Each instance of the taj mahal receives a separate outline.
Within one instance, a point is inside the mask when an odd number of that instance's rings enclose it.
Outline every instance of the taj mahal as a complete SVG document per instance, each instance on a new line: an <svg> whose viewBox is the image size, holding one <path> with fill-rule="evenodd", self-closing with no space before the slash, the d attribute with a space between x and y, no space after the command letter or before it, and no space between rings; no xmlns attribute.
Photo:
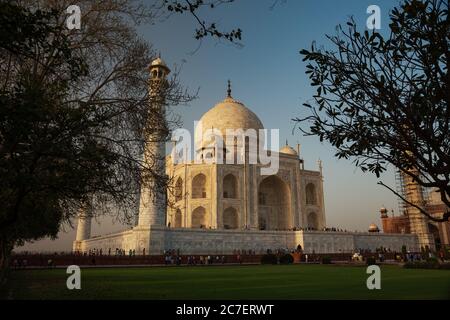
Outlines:
<svg viewBox="0 0 450 320"><path fill-rule="evenodd" d="M165 155L165 141L155 139L147 144L146 150L161 156L162 161L156 164L156 169L166 173L173 182L173 192L155 191L148 187L141 187L139 210L135 225L128 230L106 235L91 237L91 217L88 211L81 212L78 219L76 239L72 250L80 252L96 249L105 252L119 248L126 251L135 250L136 254L158 255L169 249L177 249L183 254L230 254L237 250L251 250L258 253L284 248L293 249L300 246L304 252L328 253L353 252L359 249L375 249L381 247L399 251L405 246L412 251L418 250L422 244L418 234L367 232L344 232L327 230L323 182L322 164L319 160L317 171L306 169L300 154L300 147L294 148L286 144L277 151L265 152L272 158L277 160L277 170L268 174L263 170L269 165L260 161L248 161L255 158L249 149L250 139L229 139L224 137L219 149L214 138L204 139L207 129L224 134L228 130L236 130L260 132L264 127L258 116L241 102L233 98L230 86L225 98L204 114L195 130L196 147L194 151L197 161L177 162L174 154ZM149 65L150 79L150 94L157 94L157 87L163 84L170 70L160 57ZM230 163L216 160L225 157L243 160ZM264 145L257 140L258 147Z"/></svg>

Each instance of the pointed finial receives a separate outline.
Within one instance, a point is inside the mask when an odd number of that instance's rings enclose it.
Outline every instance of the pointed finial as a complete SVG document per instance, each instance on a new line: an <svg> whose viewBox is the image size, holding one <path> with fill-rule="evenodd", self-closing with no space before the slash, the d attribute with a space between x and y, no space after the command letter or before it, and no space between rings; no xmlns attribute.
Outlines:
<svg viewBox="0 0 450 320"><path fill-rule="evenodd" d="M228 86L227 93L227 97L231 98L231 82L232 81L228 80Z"/></svg>
<svg viewBox="0 0 450 320"><path fill-rule="evenodd" d="M288 146L288 139L286 139L286 146Z"/></svg>

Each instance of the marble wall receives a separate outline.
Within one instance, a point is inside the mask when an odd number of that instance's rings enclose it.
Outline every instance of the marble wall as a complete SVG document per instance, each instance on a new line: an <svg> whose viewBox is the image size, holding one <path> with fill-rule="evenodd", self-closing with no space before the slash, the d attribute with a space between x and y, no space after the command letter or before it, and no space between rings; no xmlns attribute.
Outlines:
<svg viewBox="0 0 450 320"><path fill-rule="evenodd" d="M80 251L87 251L91 249L101 250L106 254L110 248L113 254L116 248L123 249L128 253L130 249L135 250L136 254L142 254L145 249L145 254L161 254L166 250L179 249L182 254L231 254L236 250L252 250L258 253L263 253L268 249L274 250L283 248L291 250L301 245L305 253L328 253L351 252L360 249L367 249L374 250L382 246L397 251L401 251L402 246L406 245L409 251L418 251L418 240L416 235L406 234L356 233L309 231L274 231L240 230L196 229L156 227L146 228L134 227L136 228L119 233L89 239L79 242Z"/></svg>

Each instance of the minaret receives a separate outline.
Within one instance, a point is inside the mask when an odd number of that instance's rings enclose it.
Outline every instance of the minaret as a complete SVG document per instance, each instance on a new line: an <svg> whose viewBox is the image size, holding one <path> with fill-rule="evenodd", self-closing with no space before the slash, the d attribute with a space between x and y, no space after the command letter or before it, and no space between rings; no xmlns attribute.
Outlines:
<svg viewBox="0 0 450 320"><path fill-rule="evenodd" d="M82 251L81 242L81 241L89 239L91 236L91 227L92 213L89 206L82 206L79 211L78 220L76 238L73 245L73 250L74 252L78 252Z"/></svg>
<svg viewBox="0 0 450 320"><path fill-rule="evenodd" d="M165 118L165 108L164 90L167 85L166 77L170 72L170 70L161 58L157 58L149 65L150 79L149 91L150 97L150 115L147 127L151 131L147 134L144 152L144 160L145 166L152 169L155 174L146 178L144 175L141 187L138 225L139 227L154 226L164 226L166 218L166 190L161 183L156 183L154 176L161 177L165 177L165 142L167 135L167 126Z"/></svg>
<svg viewBox="0 0 450 320"><path fill-rule="evenodd" d="M322 178L323 180L323 163L321 159L320 159L317 161L320 174L320 175Z"/></svg>
<svg viewBox="0 0 450 320"><path fill-rule="evenodd" d="M419 246L424 248L427 246L432 250L436 249L435 248L434 240L428 229L428 218L420 212L420 210L410 205L406 204L407 206L407 213L409 218L410 226L411 233L417 235L419 240ZM410 176L405 173L402 173L403 177L405 196L406 200L420 207L424 207L425 203L423 196L422 187ZM419 171L415 169L411 169L416 176L419 175Z"/></svg>
<svg viewBox="0 0 450 320"><path fill-rule="evenodd" d="M384 233L388 233L390 231L388 223L389 219L388 214L387 215L388 211L384 206L380 208L380 216L382 224L382 229Z"/></svg>

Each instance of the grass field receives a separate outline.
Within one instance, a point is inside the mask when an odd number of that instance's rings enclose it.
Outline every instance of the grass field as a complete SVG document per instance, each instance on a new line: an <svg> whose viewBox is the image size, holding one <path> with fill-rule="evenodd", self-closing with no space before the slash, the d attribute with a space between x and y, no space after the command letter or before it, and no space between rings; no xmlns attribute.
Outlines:
<svg viewBox="0 0 450 320"><path fill-rule="evenodd" d="M67 274L64 269L42 270L21 270L11 272L9 288L2 294L2 298L17 299L450 299L450 270L428 270L406 269L396 266L381 266L381 290L368 290L366 286L366 266L305 265L256 265L252 266L169 267L123 268L101 268L81 269L81 290L67 290L66 285Z"/></svg>

